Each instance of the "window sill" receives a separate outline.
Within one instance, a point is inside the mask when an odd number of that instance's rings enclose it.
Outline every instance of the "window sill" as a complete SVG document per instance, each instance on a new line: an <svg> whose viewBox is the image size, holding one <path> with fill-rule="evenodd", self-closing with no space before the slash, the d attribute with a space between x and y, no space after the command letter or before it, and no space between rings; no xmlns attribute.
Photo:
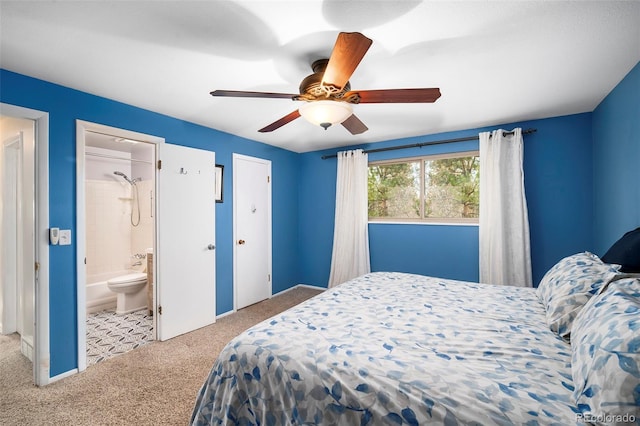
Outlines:
<svg viewBox="0 0 640 426"><path fill-rule="evenodd" d="M430 225L441 226L479 226L479 223L463 222L436 222L414 221L389 221L369 220L367 224L374 224L405 225L425 225L432 226Z"/></svg>

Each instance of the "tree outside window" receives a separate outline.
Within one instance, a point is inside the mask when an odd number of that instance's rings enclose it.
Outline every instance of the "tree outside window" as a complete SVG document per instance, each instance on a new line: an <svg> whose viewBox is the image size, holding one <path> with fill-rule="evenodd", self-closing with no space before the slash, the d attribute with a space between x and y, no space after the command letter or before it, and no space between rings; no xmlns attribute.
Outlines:
<svg viewBox="0 0 640 426"><path fill-rule="evenodd" d="M477 223L479 210L479 157L477 152L462 153L423 157L381 162L373 162L369 164L368 180L369 220L394 221L457 222L466 222Z"/></svg>

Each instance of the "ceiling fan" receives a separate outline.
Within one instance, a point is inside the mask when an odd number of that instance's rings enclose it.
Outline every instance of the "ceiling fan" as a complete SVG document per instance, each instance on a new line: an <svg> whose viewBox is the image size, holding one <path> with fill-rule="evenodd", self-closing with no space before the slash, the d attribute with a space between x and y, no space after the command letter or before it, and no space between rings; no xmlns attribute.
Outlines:
<svg viewBox="0 0 640 426"><path fill-rule="evenodd" d="M372 44L372 40L357 32L349 33L340 31L329 59L317 59L311 66L314 73L303 79L300 85L298 94L225 90L216 90L209 93L213 96L234 97L279 98L306 102L301 107L259 130L259 132L271 132L302 116L311 122L326 129L334 124L340 123L352 134L356 135L368 130L365 124L353 114L352 105L363 103L434 103L441 95L439 88L421 88L374 90L351 90L349 79Z"/></svg>

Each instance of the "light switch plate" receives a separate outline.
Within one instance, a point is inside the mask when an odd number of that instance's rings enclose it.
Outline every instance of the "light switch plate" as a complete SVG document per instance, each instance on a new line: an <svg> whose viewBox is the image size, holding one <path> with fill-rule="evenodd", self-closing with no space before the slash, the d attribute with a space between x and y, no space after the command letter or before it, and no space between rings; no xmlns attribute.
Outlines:
<svg viewBox="0 0 640 426"><path fill-rule="evenodd" d="M70 245L71 243L71 230L60 230L59 233L59 245Z"/></svg>

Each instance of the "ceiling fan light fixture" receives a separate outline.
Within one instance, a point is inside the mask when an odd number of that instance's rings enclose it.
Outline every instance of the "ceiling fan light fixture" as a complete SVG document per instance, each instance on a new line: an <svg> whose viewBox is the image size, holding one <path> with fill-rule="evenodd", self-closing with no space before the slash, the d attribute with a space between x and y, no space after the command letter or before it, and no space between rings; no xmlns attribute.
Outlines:
<svg viewBox="0 0 640 426"><path fill-rule="evenodd" d="M353 114L352 104L399 103L434 103L441 95L439 88L423 88L364 90L352 91L349 80L371 45L373 41L360 33L339 32L329 59L318 59L311 64L314 73L303 79L299 87L299 94L227 90L216 90L209 93L213 96L244 97L285 99L305 102L301 107L257 131L263 133L272 132L302 116L308 121L325 129L335 124L340 124L353 135L358 135L368 130L367 126Z"/></svg>
<svg viewBox="0 0 640 426"><path fill-rule="evenodd" d="M299 108L299 112L306 120L315 125L318 125L324 128L325 130L332 125L341 123L353 114L353 110L351 104L345 102L329 100L321 100L319 101L315 101L307 102Z"/></svg>

